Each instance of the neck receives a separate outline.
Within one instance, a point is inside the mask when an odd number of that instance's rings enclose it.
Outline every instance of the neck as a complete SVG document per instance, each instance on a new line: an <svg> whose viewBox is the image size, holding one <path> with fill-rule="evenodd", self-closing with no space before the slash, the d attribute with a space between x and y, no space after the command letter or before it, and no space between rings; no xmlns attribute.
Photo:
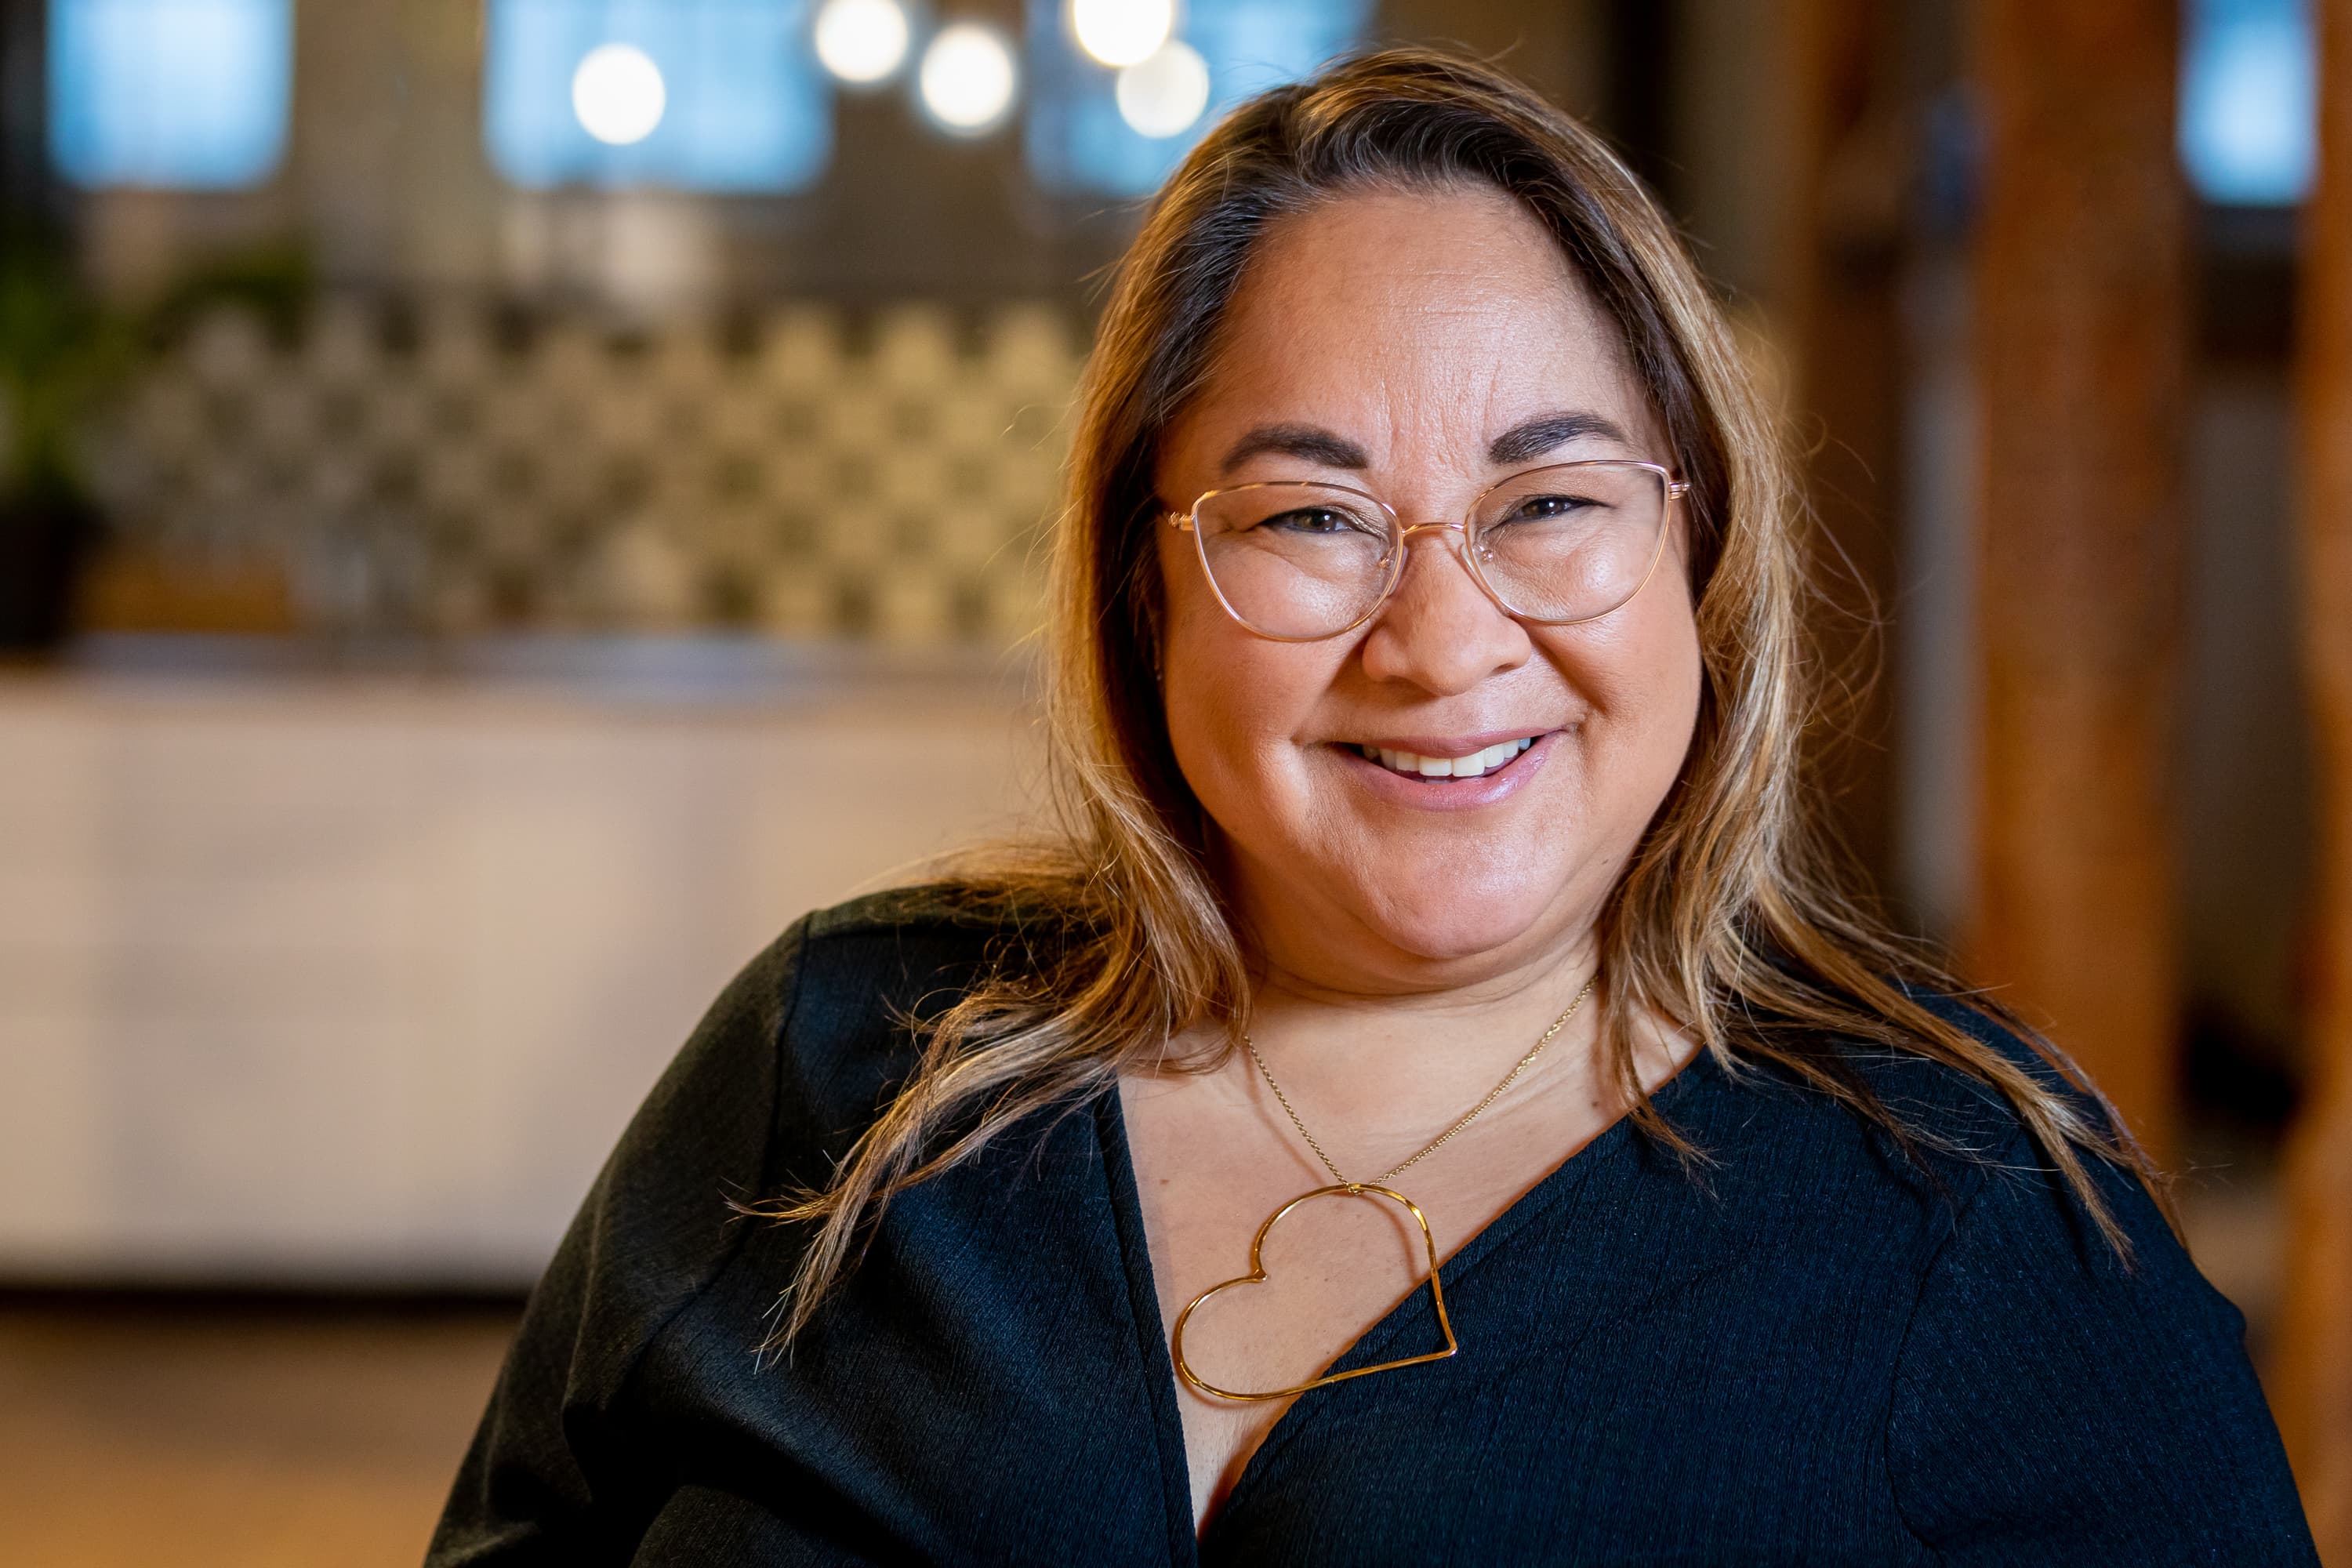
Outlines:
<svg viewBox="0 0 2352 1568"><path fill-rule="evenodd" d="M1568 950L1459 985L1407 992L1362 991L1330 984L1268 963L1262 968L1248 1028L1257 1050L1311 1124L1318 1115L1347 1132L1344 1142L1380 1142L1442 1123L1477 1102L1571 1006L1595 973L1589 937ZM1600 1009L1590 995L1569 1018L1520 1082L1589 1084Z"/></svg>

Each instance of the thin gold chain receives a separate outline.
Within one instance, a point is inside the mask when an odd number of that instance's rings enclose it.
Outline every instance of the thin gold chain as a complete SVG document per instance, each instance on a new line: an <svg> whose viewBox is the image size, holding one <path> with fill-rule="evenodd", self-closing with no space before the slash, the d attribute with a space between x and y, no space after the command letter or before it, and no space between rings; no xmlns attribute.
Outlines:
<svg viewBox="0 0 2352 1568"><path fill-rule="evenodd" d="M1244 1042L1263 1078L1301 1136L1339 1186L1381 1185L1435 1152L1471 1123L1509 1089L1526 1068L1533 1063L1576 1014L1597 983L1597 973L1583 984L1567 1009L1546 1029L1540 1037L1481 1101L1429 1143L1369 1184L1352 1182L1342 1173L1304 1122L1272 1074L1250 1036L1244 1031Z"/></svg>

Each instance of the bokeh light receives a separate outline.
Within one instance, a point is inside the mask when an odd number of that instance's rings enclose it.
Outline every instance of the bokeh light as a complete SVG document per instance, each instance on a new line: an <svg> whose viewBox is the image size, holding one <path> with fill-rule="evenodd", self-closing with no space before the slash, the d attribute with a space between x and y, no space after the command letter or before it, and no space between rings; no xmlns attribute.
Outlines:
<svg viewBox="0 0 2352 1568"><path fill-rule="evenodd" d="M1129 67L1147 59L1171 37L1175 18L1174 0L1070 0L1069 17L1072 32L1084 50L1100 63L1113 67Z"/></svg>
<svg viewBox="0 0 2352 1568"><path fill-rule="evenodd" d="M959 135L980 135L1000 124L1010 111L1018 84L1013 51L1000 32L982 23L959 23L940 30L925 50L919 73L919 91L924 108L941 127Z"/></svg>
<svg viewBox="0 0 2352 1568"><path fill-rule="evenodd" d="M1162 139L1181 134L1198 121L1210 100L1212 79L1202 55L1182 41L1170 40L1140 62L1123 68L1117 76L1115 94L1119 114L1128 126L1145 137Z"/></svg>
<svg viewBox="0 0 2352 1568"><path fill-rule="evenodd" d="M574 110L583 127L599 141L611 145L628 145L643 141L660 124L667 107L667 89L660 69L644 51L628 44L610 43L593 48L581 61L572 78L572 96Z"/></svg>
<svg viewBox="0 0 2352 1568"><path fill-rule="evenodd" d="M815 17L814 44L820 61L838 79L856 86L879 83L894 74L906 59L911 39L911 25L905 6L897 0L827 0Z"/></svg>
<svg viewBox="0 0 2352 1568"><path fill-rule="evenodd" d="M2210 202L2246 205L2289 205L2307 196L2315 170L2318 102L2315 45L2309 16L2298 0L2193 0L2184 10L2184 50L2177 121L2180 154L2197 191Z"/></svg>

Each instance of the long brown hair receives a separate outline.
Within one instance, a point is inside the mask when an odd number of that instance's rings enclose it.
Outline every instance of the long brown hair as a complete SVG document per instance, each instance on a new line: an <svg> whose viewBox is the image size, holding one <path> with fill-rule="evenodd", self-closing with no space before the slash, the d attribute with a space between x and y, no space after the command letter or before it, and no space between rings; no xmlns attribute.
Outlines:
<svg viewBox="0 0 2352 1568"><path fill-rule="evenodd" d="M1210 866L1212 829L1172 758L1154 670L1160 595L1151 480L1159 437L1202 384L1214 331L1254 247L1273 223L1364 187L1486 185L1513 195L1548 228L1623 338L1687 482L1691 579L1706 678L1688 760L1607 904L1600 927L1601 1052L1640 1128L1691 1163L1706 1159L1651 1106L1633 1063L1632 1022L1647 1010L1690 1032L1731 1072L1771 1062L1857 1110L1910 1152L1940 1142L1893 1114L1847 1061L1853 1041L1911 1052L1956 1068L2003 1095L2119 1253L2130 1246L2090 1178L2084 1153L2130 1167L2163 1198L2157 1174L2088 1080L2047 1042L2023 1036L2110 1123L1926 999L1958 997L1963 987L1857 900L1808 813L1801 747L1818 697L1803 623L1811 584L1801 506L1780 430L1714 300L1654 200L1597 136L1487 66L1423 49L1394 49L1352 58L1244 103L1210 132L1164 185L1120 267L1082 383L1052 566L1050 729L1064 828L1055 838L978 852L957 866L953 886L1021 931L992 973L920 1028L921 1065L842 1160L828 1185L745 1209L812 1227L773 1344L787 1343L807 1322L893 1194L961 1163L1025 1118L1109 1090L1122 1070L1152 1063L1211 1070L1230 1056L1251 1000L1247 952ZM1963 1007L2011 1031L2016 1021L1979 1001ZM1215 1042L1171 1059L1172 1040Z"/></svg>

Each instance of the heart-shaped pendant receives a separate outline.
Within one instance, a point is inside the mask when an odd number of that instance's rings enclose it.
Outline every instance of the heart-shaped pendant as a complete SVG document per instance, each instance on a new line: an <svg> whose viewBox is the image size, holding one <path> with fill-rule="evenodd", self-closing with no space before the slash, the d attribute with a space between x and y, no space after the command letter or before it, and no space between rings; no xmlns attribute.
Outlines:
<svg viewBox="0 0 2352 1568"><path fill-rule="evenodd" d="M1287 1398L1341 1381L1452 1357L1459 1348L1444 1304L1433 1236L1423 1213L1410 1199L1389 1188L1372 1184L1343 1184L1317 1188L1291 1200L1271 1214L1259 1228L1251 1245L1251 1273L1215 1285L1192 1299L1178 1315L1171 1339L1176 1370L1188 1384L1207 1394L1230 1401L1258 1402ZM1438 1324L1444 1339L1444 1348L1425 1353L1321 1376L1294 1387L1258 1393L1230 1391L1209 1384L1192 1371L1183 1353L1183 1336L1188 1321L1196 1310L1221 1292L1267 1281L1261 1254L1267 1236L1286 1215L1311 1200L1334 1195L1382 1198L1402 1206L1413 1219L1421 1231L1428 1261L1428 1283Z"/></svg>

